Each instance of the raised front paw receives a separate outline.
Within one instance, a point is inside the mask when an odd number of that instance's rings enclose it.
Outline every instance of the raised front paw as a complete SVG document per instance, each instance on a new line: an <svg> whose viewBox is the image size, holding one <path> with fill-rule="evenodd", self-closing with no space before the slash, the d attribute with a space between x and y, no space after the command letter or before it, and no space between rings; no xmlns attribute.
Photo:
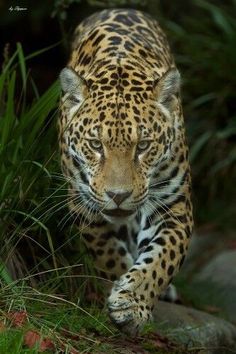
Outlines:
<svg viewBox="0 0 236 354"><path fill-rule="evenodd" d="M108 299L108 308L110 317L113 323L123 332L130 335L135 336L146 322L151 319L151 314L150 307L132 292L127 290L114 291L113 289L112 293Z"/></svg>

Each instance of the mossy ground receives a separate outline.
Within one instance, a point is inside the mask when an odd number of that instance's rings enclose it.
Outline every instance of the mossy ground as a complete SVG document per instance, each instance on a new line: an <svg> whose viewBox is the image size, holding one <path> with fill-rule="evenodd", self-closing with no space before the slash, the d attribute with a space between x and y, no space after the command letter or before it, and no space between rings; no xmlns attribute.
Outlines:
<svg viewBox="0 0 236 354"><path fill-rule="evenodd" d="M105 310L90 306L88 311L84 308L82 309L74 304L75 306L61 304L58 300L53 304L48 300L42 305L39 298L38 304L35 300L33 304L28 300L25 304L24 311L14 311L14 303L10 311L6 312L2 311L0 319L0 353L16 354L45 352L46 353L66 353L70 354L93 353L99 354L108 352L112 354L154 353L158 354L171 353L182 354L188 352L185 348L176 342L172 342L164 336L157 333L150 324L137 338L132 338L120 333L117 329L113 327L109 320ZM22 322L22 313L24 317Z"/></svg>

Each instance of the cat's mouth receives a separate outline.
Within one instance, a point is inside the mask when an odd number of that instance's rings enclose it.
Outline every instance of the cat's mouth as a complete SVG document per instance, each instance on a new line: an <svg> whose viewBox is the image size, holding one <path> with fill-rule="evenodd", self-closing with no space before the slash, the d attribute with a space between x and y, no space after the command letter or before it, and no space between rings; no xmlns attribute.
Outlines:
<svg viewBox="0 0 236 354"><path fill-rule="evenodd" d="M133 214L134 214L134 210L126 210L118 208L114 209L110 209L112 210L105 209L101 212L104 214L109 216L118 217L124 217L129 216Z"/></svg>

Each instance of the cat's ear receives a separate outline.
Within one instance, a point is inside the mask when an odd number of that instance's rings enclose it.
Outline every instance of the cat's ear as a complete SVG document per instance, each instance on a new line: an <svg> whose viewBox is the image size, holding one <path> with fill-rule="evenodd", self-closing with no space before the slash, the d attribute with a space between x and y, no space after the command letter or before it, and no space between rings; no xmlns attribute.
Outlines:
<svg viewBox="0 0 236 354"><path fill-rule="evenodd" d="M172 68L166 72L155 84L154 92L158 103L165 107L168 111L171 111L173 107L173 102L180 92L180 90L181 80L179 71L175 68Z"/></svg>
<svg viewBox="0 0 236 354"><path fill-rule="evenodd" d="M79 105L84 101L87 95L88 91L88 89L85 80L78 75L73 69L66 67L61 72L59 77L60 79L61 87L63 94L65 97L65 99L70 106Z"/></svg>

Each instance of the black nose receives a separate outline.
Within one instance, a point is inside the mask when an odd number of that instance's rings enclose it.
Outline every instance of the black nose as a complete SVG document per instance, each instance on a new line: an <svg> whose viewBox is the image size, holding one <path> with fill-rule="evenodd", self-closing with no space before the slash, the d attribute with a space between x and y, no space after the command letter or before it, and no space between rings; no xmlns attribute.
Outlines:
<svg viewBox="0 0 236 354"><path fill-rule="evenodd" d="M118 206L133 193L131 192L133 191L129 192L116 193L112 191L106 191L106 193L117 205Z"/></svg>

